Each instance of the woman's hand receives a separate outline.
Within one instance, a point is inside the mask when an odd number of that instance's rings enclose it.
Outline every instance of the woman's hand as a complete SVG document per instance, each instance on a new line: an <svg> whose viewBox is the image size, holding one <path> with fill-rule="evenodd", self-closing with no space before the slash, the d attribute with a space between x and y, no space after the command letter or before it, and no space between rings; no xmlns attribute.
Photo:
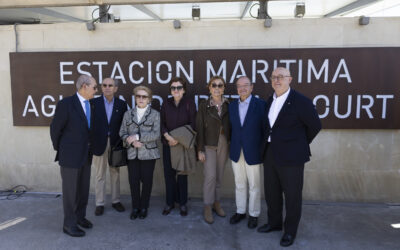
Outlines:
<svg viewBox="0 0 400 250"><path fill-rule="evenodd" d="M165 133L164 135L165 139L168 141L169 146L174 146L178 144L178 141L176 140L171 136L167 133Z"/></svg>
<svg viewBox="0 0 400 250"><path fill-rule="evenodd" d="M139 141L135 140L133 143L133 145L135 148L139 148L143 146L143 145L144 144Z"/></svg>
<svg viewBox="0 0 400 250"><path fill-rule="evenodd" d="M136 141L136 135L131 135L127 137L126 140L127 144L130 145L135 141Z"/></svg>
<svg viewBox="0 0 400 250"><path fill-rule="evenodd" d="M205 156L204 152L200 151L198 153L198 159L202 162L204 163L205 161Z"/></svg>

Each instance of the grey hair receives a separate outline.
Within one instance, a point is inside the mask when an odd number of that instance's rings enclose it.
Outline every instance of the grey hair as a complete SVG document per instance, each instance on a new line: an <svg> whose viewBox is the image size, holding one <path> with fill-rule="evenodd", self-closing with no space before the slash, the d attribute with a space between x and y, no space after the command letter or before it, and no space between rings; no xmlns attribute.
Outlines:
<svg viewBox="0 0 400 250"><path fill-rule="evenodd" d="M117 88L119 83L118 79L110 78L113 80L115 88L116 86Z"/></svg>
<svg viewBox="0 0 400 250"><path fill-rule="evenodd" d="M87 75L80 75L76 82L76 86L77 90L80 90L84 84L89 86L91 82L92 78L91 76Z"/></svg>
<svg viewBox="0 0 400 250"><path fill-rule="evenodd" d="M253 83L249 77L245 75L241 75L243 76L238 77L235 82L235 86L239 80L242 79L248 79L250 83L250 85L253 85Z"/></svg>

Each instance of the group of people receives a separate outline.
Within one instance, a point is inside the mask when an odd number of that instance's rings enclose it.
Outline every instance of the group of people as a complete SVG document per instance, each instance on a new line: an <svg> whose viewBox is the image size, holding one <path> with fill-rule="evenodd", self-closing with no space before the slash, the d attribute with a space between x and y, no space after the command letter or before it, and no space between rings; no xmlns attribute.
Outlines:
<svg viewBox="0 0 400 250"><path fill-rule="evenodd" d="M208 81L209 99L200 101L197 112L195 102L186 95L186 81L178 76L169 82L171 97L162 104L161 113L151 107L152 93L150 88L143 86L134 87L135 107L128 110L125 102L114 96L118 88L116 80L105 78L101 84L102 96L93 99L97 89L95 78L82 74L76 82L77 94L59 101L50 129L53 146L57 152L56 159L61 167L64 217L63 231L70 236L84 236L85 232L78 225L84 228L92 228L92 224L86 217L89 189L91 163L96 169L96 203L95 216L104 214L106 170L110 170L112 207L120 212L126 210L120 201L119 168L108 166L108 156L110 149L121 142L127 148L128 172L132 203L131 219L146 219L152 188L155 164L160 155L157 143L161 136L166 198L166 204L161 214L167 215L178 206L181 217L188 215L188 175L192 172L197 160L202 161L204 178L203 184L204 220L211 225L214 221L213 212L222 217L227 216L221 205L221 188L224 170L229 155L234 175L236 211L230 218L230 224L237 224L248 216L247 226L252 229L257 227L261 208L261 164L264 164L264 192L268 210L268 223L256 229L262 233L285 230L280 241L281 246L289 246L294 243L301 214L304 165L310 158L311 154L309 145L321 129L319 117L311 100L289 87L292 80L289 69L278 67L272 73L270 78L274 94L266 101L252 95L253 84L247 76L240 77L235 81L239 98L231 101L224 97L226 83L222 77L214 76ZM287 214L283 220L283 200Z"/></svg>

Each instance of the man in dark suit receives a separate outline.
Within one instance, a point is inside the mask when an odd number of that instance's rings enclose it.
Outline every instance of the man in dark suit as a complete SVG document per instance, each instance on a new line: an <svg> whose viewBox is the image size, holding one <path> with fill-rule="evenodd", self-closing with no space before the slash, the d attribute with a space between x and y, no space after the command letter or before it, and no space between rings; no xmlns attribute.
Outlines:
<svg viewBox="0 0 400 250"><path fill-rule="evenodd" d="M236 86L240 98L230 103L229 108L229 112L231 128L230 158L232 161L232 166L235 179L236 213L230 219L230 224L236 224L246 218L247 196L249 193L249 211L248 228L257 228L258 218L261 209L260 192L260 165L262 161L260 151L262 145L264 132L263 121L265 114L266 103L262 100L252 95L253 85L248 77L243 76L237 79Z"/></svg>
<svg viewBox="0 0 400 250"><path fill-rule="evenodd" d="M292 78L288 69L279 67L274 70L271 77L271 83L275 93L267 100L267 109L265 121L265 145L263 154L264 160L264 188L268 211L268 223L259 228L258 231L265 233L282 230L282 226L283 194L285 199L286 214L284 224L284 233L279 245L283 246L290 246L294 241L301 215L303 179L304 175L304 164L310 160L311 153L309 145L321 129L321 123L315 108L310 99L289 87Z"/></svg>
<svg viewBox="0 0 400 250"><path fill-rule="evenodd" d="M77 93L60 101L57 105L54 117L50 126L50 131L53 147L57 152L55 161L59 162L61 172L64 216L63 232L71 236L77 237L84 236L85 232L76 225L86 228L92 228L92 223L86 219L86 209L88 201L90 182L90 168L92 156L90 149L91 110L89 99L93 98L97 90L97 84L94 78L86 75L81 75L76 82Z"/></svg>
<svg viewBox="0 0 400 250"><path fill-rule="evenodd" d="M107 78L102 81L101 87L103 94L102 96L92 99L91 102L94 108L93 115L93 129L92 138L93 164L96 169L96 178L95 185L96 203L95 216L103 215L106 195L106 170L109 169L110 174L112 207L119 212L126 211L120 200L120 181L119 168L115 167L109 167L108 162L108 156L110 149L120 140L119 131L124 114L127 109L126 103L118 98L113 97L118 89L117 82L111 78Z"/></svg>

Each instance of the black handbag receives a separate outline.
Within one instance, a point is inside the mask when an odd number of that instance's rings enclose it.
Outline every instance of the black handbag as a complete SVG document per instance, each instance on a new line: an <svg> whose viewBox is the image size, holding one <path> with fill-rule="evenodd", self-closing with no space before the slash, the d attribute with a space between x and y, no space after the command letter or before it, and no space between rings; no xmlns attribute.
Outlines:
<svg viewBox="0 0 400 250"><path fill-rule="evenodd" d="M109 166L114 167L119 167L127 165L127 149L124 147L121 139L120 138L114 146L113 146L109 152L108 159Z"/></svg>

